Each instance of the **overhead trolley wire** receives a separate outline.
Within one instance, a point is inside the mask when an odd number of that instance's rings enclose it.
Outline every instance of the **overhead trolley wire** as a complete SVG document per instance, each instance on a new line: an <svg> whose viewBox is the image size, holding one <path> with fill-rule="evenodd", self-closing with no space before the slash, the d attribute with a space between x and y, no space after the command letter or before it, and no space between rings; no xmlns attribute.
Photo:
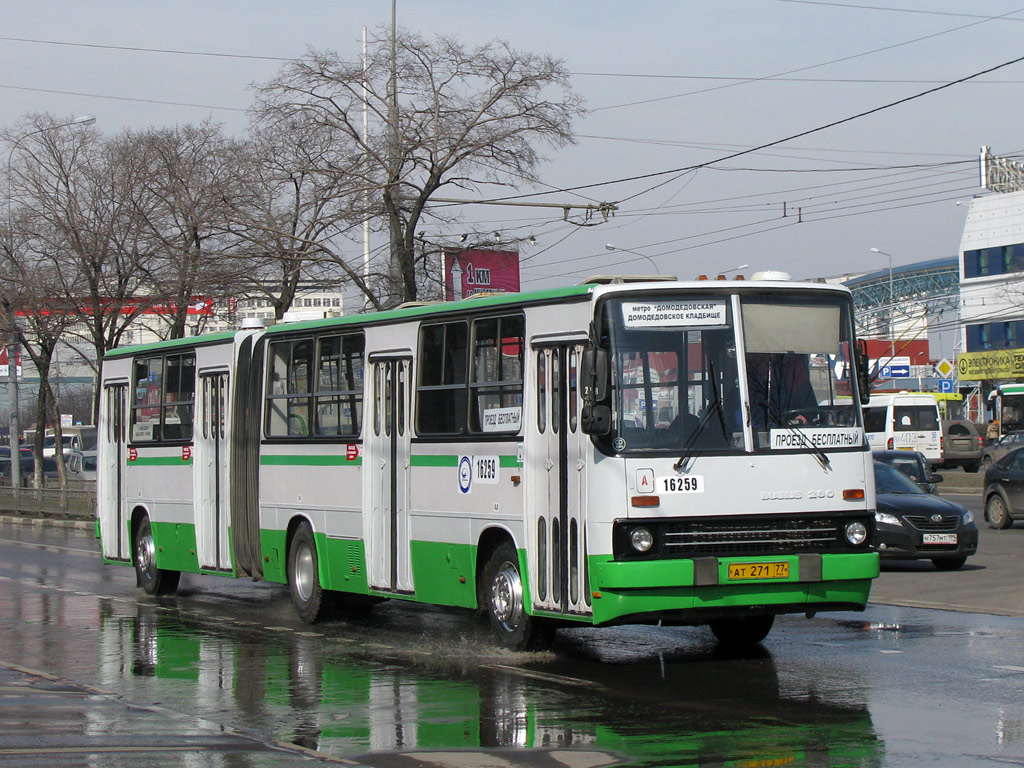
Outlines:
<svg viewBox="0 0 1024 768"><path fill-rule="evenodd" d="M800 138L807 136L893 108L941 91L1024 61L1024 56L1020 56L985 69L943 84L819 126L792 134L785 137L733 152L705 162L686 166L624 177L603 181L558 188L559 192L571 192L636 181L672 176L668 181L662 182L615 202L619 204L634 199L663 185L688 172L711 167L732 159L744 156ZM532 192L492 199L496 201L523 199L548 194L547 192Z"/></svg>

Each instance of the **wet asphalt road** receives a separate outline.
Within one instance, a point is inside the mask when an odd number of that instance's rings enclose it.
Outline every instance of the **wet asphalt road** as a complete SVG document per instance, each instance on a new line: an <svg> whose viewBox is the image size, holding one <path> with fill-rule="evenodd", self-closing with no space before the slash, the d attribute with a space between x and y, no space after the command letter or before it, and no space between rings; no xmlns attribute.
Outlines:
<svg viewBox="0 0 1024 768"><path fill-rule="evenodd" d="M980 551L960 572L938 572L927 562L885 566L867 612L781 618L762 648L742 656L722 655L704 628L629 627L561 631L552 653L516 655L494 649L482 624L470 613L388 602L362 622L333 621L310 629L296 620L281 586L185 575L179 597L154 600L135 590L132 570L102 565L89 531L0 523L0 765L275 766L338 762L385 766L596 766L600 765L809 766L1024 765L1024 604L1017 563L1024 544L1024 523L1002 532L983 528ZM953 497L981 510L975 496Z"/></svg>

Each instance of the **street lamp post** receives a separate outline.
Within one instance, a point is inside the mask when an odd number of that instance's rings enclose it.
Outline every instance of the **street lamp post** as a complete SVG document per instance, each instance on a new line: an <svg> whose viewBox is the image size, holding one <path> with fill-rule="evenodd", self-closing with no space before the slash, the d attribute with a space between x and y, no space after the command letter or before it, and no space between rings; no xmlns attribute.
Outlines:
<svg viewBox="0 0 1024 768"><path fill-rule="evenodd" d="M875 247L871 247L870 252L886 256L888 261L889 299L890 299L888 311L888 327L890 339L890 365L894 354L894 319L893 321L895 307L894 286L893 278L892 255Z"/></svg>
<svg viewBox="0 0 1024 768"><path fill-rule="evenodd" d="M656 264L650 256L637 251L626 248L623 248L610 243L605 245L605 249L609 251L621 251L635 255L645 259L652 265L656 273L660 275L660 271Z"/></svg>
<svg viewBox="0 0 1024 768"><path fill-rule="evenodd" d="M8 348L8 367L11 401L10 431L9 440L11 451L11 481L16 500L21 485L20 458L20 441L19 398L17 371L18 345L16 335ZM97 119L92 115L86 115L65 122L43 127L22 135L12 143L7 160L7 178L8 184L7 207L8 243L9 253L13 255L15 242L13 227L13 155L21 143L32 136L73 125L92 125Z"/></svg>

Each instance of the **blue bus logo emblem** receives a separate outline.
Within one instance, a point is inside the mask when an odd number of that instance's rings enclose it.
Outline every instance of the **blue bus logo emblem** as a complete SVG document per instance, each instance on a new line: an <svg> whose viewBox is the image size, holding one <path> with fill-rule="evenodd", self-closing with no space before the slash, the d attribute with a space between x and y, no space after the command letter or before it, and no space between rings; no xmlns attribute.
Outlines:
<svg viewBox="0 0 1024 768"><path fill-rule="evenodd" d="M471 489L473 472L471 458L468 456L462 456L459 461L458 470L458 480L460 492L464 494L469 493Z"/></svg>

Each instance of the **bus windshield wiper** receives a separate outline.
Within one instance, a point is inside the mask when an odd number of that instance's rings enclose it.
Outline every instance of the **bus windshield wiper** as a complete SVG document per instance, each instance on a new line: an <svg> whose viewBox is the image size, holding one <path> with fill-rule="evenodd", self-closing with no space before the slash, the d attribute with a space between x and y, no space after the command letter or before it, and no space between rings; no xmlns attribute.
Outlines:
<svg viewBox="0 0 1024 768"><path fill-rule="evenodd" d="M718 395L717 388L712 385L713 400L682 447L682 453L678 461L673 465L673 469L678 472L684 470L692 457L694 446L714 414L717 414L723 437L728 440L728 431L726 426L723 403ZM714 366L709 360L709 369L711 380L715 382Z"/></svg>

